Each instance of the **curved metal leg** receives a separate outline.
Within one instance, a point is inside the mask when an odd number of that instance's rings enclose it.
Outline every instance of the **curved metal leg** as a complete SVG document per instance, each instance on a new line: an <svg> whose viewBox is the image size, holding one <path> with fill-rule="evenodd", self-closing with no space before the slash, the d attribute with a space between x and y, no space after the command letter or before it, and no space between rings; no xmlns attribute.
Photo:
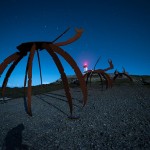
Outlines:
<svg viewBox="0 0 150 150"><path fill-rule="evenodd" d="M80 83L81 91L82 89L83 99L83 105L84 107L87 102L87 89L86 84L81 72L76 63L70 55L59 47L53 44L44 44L46 45L42 45L47 49L51 48L54 52L55 52L62 56L70 65L74 70L74 72L75 72L78 79Z"/></svg>
<svg viewBox="0 0 150 150"><path fill-rule="evenodd" d="M100 73L97 74L99 75L102 87L103 90L103 82L102 77Z"/></svg>
<svg viewBox="0 0 150 150"><path fill-rule="evenodd" d="M127 77L131 82L133 81L131 77L125 73L122 74Z"/></svg>
<svg viewBox="0 0 150 150"><path fill-rule="evenodd" d="M28 113L31 117L32 116L31 105L31 99L32 85L32 63L34 56L36 48L35 44L34 43L31 49L28 61L28 70L27 68L28 72L27 70L28 74L28 84L27 95L27 99Z"/></svg>
<svg viewBox="0 0 150 150"><path fill-rule="evenodd" d="M83 75L83 78L86 83L86 87L88 83L88 79L89 73L90 72L86 73ZM85 81L85 80L86 80L87 81Z"/></svg>
<svg viewBox="0 0 150 150"><path fill-rule="evenodd" d="M29 61L29 57L28 59L28 62L27 62L25 74L24 83L24 93L25 91L25 90L27 79L28 68L29 64L28 65Z"/></svg>
<svg viewBox="0 0 150 150"><path fill-rule="evenodd" d="M101 72L102 77L106 80L106 90L108 87L108 80L106 76L105 77L104 73Z"/></svg>
<svg viewBox="0 0 150 150"><path fill-rule="evenodd" d="M83 76L83 79L86 80L87 78L87 74L86 72ZM87 81L86 84L87 86Z"/></svg>
<svg viewBox="0 0 150 150"><path fill-rule="evenodd" d="M4 79L2 86L2 97L4 97L5 89L7 85L8 80L12 72L16 66L19 62L24 56L19 53L18 53L16 57L15 59L14 57L14 62L13 63L8 70Z"/></svg>
<svg viewBox="0 0 150 150"><path fill-rule="evenodd" d="M18 52L15 53L6 58L0 65L0 77L1 75L4 71L8 65L9 64L13 62L14 61L19 57Z"/></svg>
<svg viewBox="0 0 150 150"><path fill-rule="evenodd" d="M38 62L39 66L40 74L41 86L42 84L42 76L41 65L40 60L39 51L37 49Z"/></svg>
<svg viewBox="0 0 150 150"><path fill-rule="evenodd" d="M72 116L73 108L72 99L69 86L67 77L64 71L64 69L61 63L59 58L58 57L51 48L47 48L48 53L51 55L55 63L56 64L60 74L61 74L61 77L63 82L64 88L68 102L70 110L71 117Z"/></svg>
<svg viewBox="0 0 150 150"><path fill-rule="evenodd" d="M64 42L55 43L55 45L59 46L63 46L71 43L75 41L81 37L83 30L81 29L76 29L76 34L71 38Z"/></svg>
<svg viewBox="0 0 150 150"><path fill-rule="evenodd" d="M91 81L93 74L93 72L91 72L89 78L90 76L90 87L91 85Z"/></svg>
<svg viewBox="0 0 150 150"><path fill-rule="evenodd" d="M115 81L118 76L118 74L117 74L113 77L113 81Z"/></svg>
<svg viewBox="0 0 150 150"><path fill-rule="evenodd" d="M111 87L112 87L112 80L111 80L109 75L108 74L104 72L104 74L106 77L108 82L108 86Z"/></svg>

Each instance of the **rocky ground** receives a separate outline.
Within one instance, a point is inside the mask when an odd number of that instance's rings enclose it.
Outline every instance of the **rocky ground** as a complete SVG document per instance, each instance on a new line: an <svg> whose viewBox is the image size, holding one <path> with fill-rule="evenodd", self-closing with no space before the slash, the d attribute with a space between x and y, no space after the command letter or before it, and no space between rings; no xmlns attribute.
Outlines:
<svg viewBox="0 0 150 150"><path fill-rule="evenodd" d="M13 150L18 148L33 150L81 150L107 150L111 149L118 150L126 149L127 150L150 149L150 88L142 85L122 85L117 85L110 89L101 90L101 88L93 85L88 87L88 104L83 109L81 104L82 96L80 88L73 88L71 89L74 105L74 116L80 116L80 118L76 120L70 120L68 117L69 113L69 109L67 104L65 95L63 90L59 90L45 94L32 97L32 110L33 116L29 117L25 112L24 102L24 98L12 99L8 99L6 103L0 105L0 149L7 149Z"/></svg>

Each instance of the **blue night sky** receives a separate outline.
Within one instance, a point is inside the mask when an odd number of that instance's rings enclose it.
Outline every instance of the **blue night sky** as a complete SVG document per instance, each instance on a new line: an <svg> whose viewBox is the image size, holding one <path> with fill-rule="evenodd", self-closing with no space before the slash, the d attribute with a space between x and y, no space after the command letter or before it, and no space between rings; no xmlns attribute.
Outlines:
<svg viewBox="0 0 150 150"><path fill-rule="evenodd" d="M140 75L150 75L150 0L94 0L90 1L82 0L40 0L4 0L0 2L0 64L7 57L17 51L16 46L20 45L21 43L33 41L52 41L68 27L72 28L61 38L57 42L66 40L74 34L74 27L83 28L84 32L81 38L72 44L61 47L71 55L77 63L82 72L84 62L88 62L88 68L92 70L98 57L102 57L97 65L96 69L100 68L102 69L108 66L107 60L111 58L114 65L114 69L108 72L114 72L116 69L121 72L123 66L129 74ZM41 63L43 79L43 83L49 83L57 80L60 76L56 66L48 53L44 50L40 52ZM8 86L23 86L25 70L28 56L26 56L17 66L10 77L8 82ZM40 76L36 54L33 63L33 85L40 84ZM65 69L66 75L72 75L75 73L64 59L60 57L62 63ZM0 86L1 86L7 70L8 70L9 66L2 75L0 79Z"/></svg>

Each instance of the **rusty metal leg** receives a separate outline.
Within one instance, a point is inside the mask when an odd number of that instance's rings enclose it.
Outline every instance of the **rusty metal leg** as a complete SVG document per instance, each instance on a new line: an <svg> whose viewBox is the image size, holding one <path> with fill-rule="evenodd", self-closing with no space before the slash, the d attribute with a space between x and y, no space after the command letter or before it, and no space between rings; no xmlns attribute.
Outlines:
<svg viewBox="0 0 150 150"><path fill-rule="evenodd" d="M72 119L76 119L75 118L77 119L79 117L75 117L72 115L73 109L72 99L69 86L67 77L64 71L64 69L61 63L59 58L58 57L51 48L47 48L48 53L51 55L55 63L56 64L60 74L61 74L61 77L63 82L64 88L68 102L70 110L70 114L71 114L70 118Z"/></svg>
<svg viewBox="0 0 150 150"><path fill-rule="evenodd" d="M86 83L86 85L88 84L88 80L87 80L88 78L87 78L88 77L88 73L86 73L83 75L83 78ZM85 80L86 80L86 81Z"/></svg>
<svg viewBox="0 0 150 150"><path fill-rule="evenodd" d="M54 51L55 52L62 56L70 65L74 70L74 71L76 74L78 81L79 79L80 86L83 96L83 105L84 107L87 102L87 90L86 83L79 68L73 58L66 52L59 47L53 44L48 44L50 45L45 47L51 47Z"/></svg>
<svg viewBox="0 0 150 150"><path fill-rule="evenodd" d="M127 77L131 82L133 81L131 77L125 73L122 74Z"/></svg>
<svg viewBox="0 0 150 150"><path fill-rule="evenodd" d="M108 86L111 87L112 87L112 80L111 80L109 75L108 74L104 72L104 74L106 77L108 81Z"/></svg>
<svg viewBox="0 0 150 150"><path fill-rule="evenodd" d="M87 79L87 73L85 73L84 75L83 73L83 78L84 80ZM86 82L86 84L87 84L87 83Z"/></svg>
<svg viewBox="0 0 150 150"><path fill-rule="evenodd" d="M87 72L86 84L87 86L88 82L91 72L89 72L88 74Z"/></svg>
<svg viewBox="0 0 150 150"><path fill-rule="evenodd" d="M91 72L89 78L90 76L90 87L91 85L91 81L93 74L93 72Z"/></svg>
<svg viewBox="0 0 150 150"><path fill-rule="evenodd" d="M31 48L29 57L28 62L28 70L27 68L28 72L27 70L28 74L28 82L27 97L27 105L28 109L27 110L29 115L32 116L31 105L31 99L32 85L32 63L34 56L36 48L35 44L33 44L32 48Z"/></svg>
<svg viewBox="0 0 150 150"><path fill-rule="evenodd" d="M29 62L29 58L28 56L28 61L27 62L25 74L24 83L24 105L26 113L28 114L28 109L26 95L26 88L27 78L28 70Z"/></svg>
<svg viewBox="0 0 150 150"><path fill-rule="evenodd" d="M37 49L38 62L39 66L40 74L41 86L42 84L42 76L41 65L40 60L39 51Z"/></svg>
<svg viewBox="0 0 150 150"><path fill-rule="evenodd" d="M115 81L118 76L118 74L117 74L113 77L113 81Z"/></svg>
<svg viewBox="0 0 150 150"><path fill-rule="evenodd" d="M76 34L71 38L64 42L55 43L55 45L59 46L63 46L71 43L75 41L80 38L83 32L83 30L81 29L76 29Z"/></svg>
<svg viewBox="0 0 150 150"><path fill-rule="evenodd" d="M13 62L14 61L19 57L18 52L15 53L6 58L0 65L0 77L1 75L4 71L8 65L9 64Z"/></svg>
<svg viewBox="0 0 150 150"><path fill-rule="evenodd" d="M106 90L109 86L109 82L107 76L105 76L104 72L100 72L102 71L99 72L106 81Z"/></svg>
<svg viewBox="0 0 150 150"><path fill-rule="evenodd" d="M102 87L103 90L103 82L102 77L100 73L97 74L99 75Z"/></svg>
<svg viewBox="0 0 150 150"><path fill-rule="evenodd" d="M109 75L105 72L106 73L104 73L106 77L107 75L107 78L109 83L109 87L112 88L112 81Z"/></svg>
<svg viewBox="0 0 150 150"><path fill-rule="evenodd" d="M29 63L29 59L28 57L28 62L27 62L25 74L24 83L24 97L25 95L25 89L27 81L27 76Z"/></svg>
<svg viewBox="0 0 150 150"><path fill-rule="evenodd" d="M17 54L15 59L14 57L14 62L13 63L8 70L4 79L2 86L2 97L4 98L5 89L7 85L8 80L12 72L16 66L19 62L24 56L18 53L18 56Z"/></svg>

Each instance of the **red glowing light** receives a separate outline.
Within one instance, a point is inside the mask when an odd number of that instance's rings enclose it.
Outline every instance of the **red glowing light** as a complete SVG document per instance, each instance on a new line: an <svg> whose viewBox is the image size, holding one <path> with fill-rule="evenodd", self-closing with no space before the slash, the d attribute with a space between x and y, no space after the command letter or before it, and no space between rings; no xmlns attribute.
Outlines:
<svg viewBox="0 0 150 150"><path fill-rule="evenodd" d="M87 64L84 64L83 67L86 68L87 66Z"/></svg>
<svg viewBox="0 0 150 150"><path fill-rule="evenodd" d="M85 61L83 67L86 68L84 67L88 67L88 63L86 62Z"/></svg>

